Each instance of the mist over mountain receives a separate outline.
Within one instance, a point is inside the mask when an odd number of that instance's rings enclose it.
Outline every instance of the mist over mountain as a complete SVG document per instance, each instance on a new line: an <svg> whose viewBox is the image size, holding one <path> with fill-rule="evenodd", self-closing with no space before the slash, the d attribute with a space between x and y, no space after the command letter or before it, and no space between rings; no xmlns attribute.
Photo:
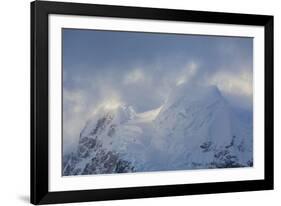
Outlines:
<svg viewBox="0 0 281 206"><path fill-rule="evenodd" d="M246 112L232 106L227 101L216 86L198 86L185 83L179 85L171 91L163 105L153 110L137 113L132 106L126 105L119 105L114 108L100 108L81 130L78 143L74 152L63 154L63 176L76 175L122 173L131 172L160 171L217 168L249 167L253 165L252 118L251 112Z"/></svg>

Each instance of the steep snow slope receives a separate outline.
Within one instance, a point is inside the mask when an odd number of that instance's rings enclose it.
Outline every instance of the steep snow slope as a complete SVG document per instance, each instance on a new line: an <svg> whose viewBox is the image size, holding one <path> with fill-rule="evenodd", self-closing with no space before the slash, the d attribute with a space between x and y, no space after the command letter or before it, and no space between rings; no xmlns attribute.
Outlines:
<svg viewBox="0 0 281 206"><path fill-rule="evenodd" d="M209 87L199 87L184 84L175 89L171 94L155 121L157 130L160 135L153 139L154 145L167 153L167 162L168 167L182 168L231 167L248 165L248 161L252 161L252 130L251 125L247 125L241 122L221 94L217 87L213 86ZM243 151L238 150L243 148Z"/></svg>
<svg viewBox="0 0 281 206"><path fill-rule="evenodd" d="M223 97L217 87L201 87L187 84L183 84L173 90L165 103L157 109L138 114L129 106L121 106L114 110L102 109L98 112L92 120L88 121L85 127L81 132L77 152L70 154L64 156L64 175L112 173L145 171L176 170L202 168L239 167L252 166L252 125L251 121L246 121L238 114L237 110L232 109Z"/></svg>

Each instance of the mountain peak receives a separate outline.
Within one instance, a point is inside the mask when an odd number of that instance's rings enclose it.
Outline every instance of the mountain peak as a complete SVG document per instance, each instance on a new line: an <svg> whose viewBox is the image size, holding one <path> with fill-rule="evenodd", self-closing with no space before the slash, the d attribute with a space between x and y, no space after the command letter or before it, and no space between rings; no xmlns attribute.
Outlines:
<svg viewBox="0 0 281 206"><path fill-rule="evenodd" d="M125 114L130 116L134 116L136 112L135 112L134 108L130 105L124 104L120 104L112 106L110 106L107 104L105 105L101 105L96 109L95 116L104 116L106 114L110 114L114 115L119 114Z"/></svg>
<svg viewBox="0 0 281 206"><path fill-rule="evenodd" d="M213 85L202 85L187 83L183 84L177 85L171 93L172 95L176 93L177 94L182 96L187 95L191 96L192 95L201 96L205 94L205 95L207 94L215 96L221 96L221 93L217 86Z"/></svg>
<svg viewBox="0 0 281 206"><path fill-rule="evenodd" d="M220 91L217 87L218 86L204 86L185 83L186 84L181 84L175 87L170 94L165 102L163 110L164 110L171 107L172 106L181 105L185 107L189 105L193 102L213 102L220 99L224 99L223 98Z"/></svg>

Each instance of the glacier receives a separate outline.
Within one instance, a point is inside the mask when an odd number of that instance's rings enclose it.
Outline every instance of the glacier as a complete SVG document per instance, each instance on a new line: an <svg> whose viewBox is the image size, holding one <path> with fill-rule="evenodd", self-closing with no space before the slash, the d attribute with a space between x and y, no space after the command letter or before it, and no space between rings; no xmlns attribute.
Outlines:
<svg viewBox="0 0 281 206"><path fill-rule="evenodd" d="M163 105L155 109L141 113L137 113L131 105L121 105L116 108L100 108L96 113L93 118L89 120L81 130L76 151L63 155L62 172L63 176L78 175L101 174L179 170L222 168L253 167L253 134L252 113L244 111L229 104L216 86L201 86L185 83L178 86L172 90Z"/></svg>

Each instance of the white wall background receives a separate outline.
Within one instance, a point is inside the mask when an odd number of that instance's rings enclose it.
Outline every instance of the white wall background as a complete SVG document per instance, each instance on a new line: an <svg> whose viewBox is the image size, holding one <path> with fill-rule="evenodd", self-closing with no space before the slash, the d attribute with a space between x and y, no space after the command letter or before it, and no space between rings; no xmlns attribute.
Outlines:
<svg viewBox="0 0 281 206"><path fill-rule="evenodd" d="M29 148L30 137L29 125L30 71L30 15L29 0L2 0L0 8L0 79L0 205L25 205L29 204ZM281 200L281 167L279 163L281 155L280 149L281 143L280 137L281 133L281 106L281 92L278 91L281 87L281 73L279 69L281 66L281 61L279 57L281 53L281 7L278 0L257 0L253 1L239 0L231 0L227 1L223 0L193 0L189 1L177 0L169 1L171 0L117 0L83 0L83 2L105 4L113 4L133 6L155 7L196 10L203 10L240 13L269 14L275 16L275 114L275 190L271 191L249 192L193 196L177 197L157 198L86 203L68 204L72 205L162 205L223 205L234 206L247 204L256 205L267 205L265 204L277 205Z"/></svg>

